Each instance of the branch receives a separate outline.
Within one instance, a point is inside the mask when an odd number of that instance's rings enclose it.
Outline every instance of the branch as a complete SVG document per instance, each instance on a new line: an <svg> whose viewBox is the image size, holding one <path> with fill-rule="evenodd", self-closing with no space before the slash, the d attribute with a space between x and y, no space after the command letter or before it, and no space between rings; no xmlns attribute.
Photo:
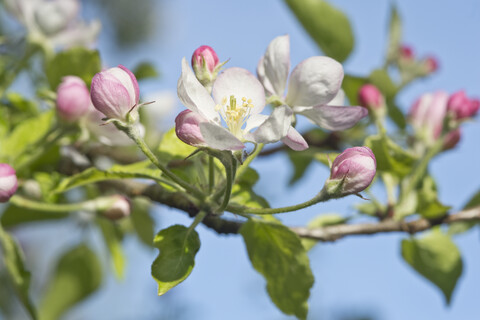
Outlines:
<svg viewBox="0 0 480 320"><path fill-rule="evenodd" d="M320 228L292 227L291 230L295 232L299 237L312 239L324 242L331 242L348 236L357 235L369 235L381 233L398 232L404 232L412 234L427 230L437 225L446 225L458 222L480 222L480 206L470 209L457 212L435 220L430 220L422 218L410 222L402 221L397 221L389 219L376 223L352 224L342 224ZM146 185L143 183L121 180L123 181L116 181L106 182L109 186L121 191L130 196L145 196L152 200L183 211L194 217L200 210L180 193L173 193L167 191L159 185ZM210 213L203 221L203 224L219 234L238 234L243 222L226 219Z"/></svg>

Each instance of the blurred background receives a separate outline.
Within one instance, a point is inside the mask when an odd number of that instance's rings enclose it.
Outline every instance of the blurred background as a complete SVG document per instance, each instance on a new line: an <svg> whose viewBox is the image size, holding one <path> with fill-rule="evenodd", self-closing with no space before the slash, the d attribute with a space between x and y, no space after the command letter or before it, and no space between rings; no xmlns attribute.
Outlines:
<svg viewBox="0 0 480 320"><path fill-rule="evenodd" d="M145 60L153 63L160 72L160 78L142 82L139 88L145 102L150 97L162 97L165 122L160 124L165 130L172 126L174 117L182 108L175 93L182 57L189 59L196 48L205 44L214 48L222 61L230 59L226 67L239 66L254 72L258 61L273 38L283 34L290 34L292 67L304 59L321 53L283 2L278 0L210 1L179 0L175 1L147 0L84 0L82 14L87 20L100 19L103 27L97 44L104 64L109 67L122 64L130 68ZM319 243L309 254L316 283L311 291L309 319L341 320L380 319L398 320L411 319L479 319L477 301L480 292L480 256L478 227L454 238L463 256L464 270L455 290L450 307L446 306L441 292L404 262L400 255L400 241L409 235L397 234L366 236L353 236L334 243ZM133 236L125 239L127 262L125 280L119 281L111 275L105 275L103 288L68 313L63 319L196 319L200 320L231 319L288 319L271 302L265 290L265 281L250 265L241 236L221 236L199 225L201 245L193 272L185 282L161 297L156 297L156 284L150 275L150 266L158 251L142 246ZM398 98L398 105L406 112L417 97L425 92L444 90L450 93L463 89L474 97L480 97L480 64L477 57L480 47L480 2L474 0L446 1L407 1L395 3L403 22L403 40L420 56L431 54L438 59L441 68L432 76L407 87ZM366 75L373 69L382 65L387 43L388 22L392 1L329 1L348 16L354 30L355 49L344 65L347 74ZM453 151L442 154L432 162L431 172L437 179L441 201L459 210L479 187L480 168L479 125L473 122L464 126L461 141ZM257 159L252 165L263 175L256 187L258 192L270 201L272 207L288 205L308 199L320 189L329 174L327 168L315 163L303 178L291 187L286 187L293 171L285 153ZM55 256L78 239L83 233L71 222L37 224L19 228L15 232L25 249L28 262L38 266L39 278L45 277ZM353 205L362 201L354 196L279 216L287 225L303 225L320 213L338 213L348 216L354 214ZM157 206L154 213L158 230L173 224L189 224L190 218L169 208ZM370 190L376 197L385 198L383 189L378 185ZM98 235L92 234L92 243L99 242Z"/></svg>

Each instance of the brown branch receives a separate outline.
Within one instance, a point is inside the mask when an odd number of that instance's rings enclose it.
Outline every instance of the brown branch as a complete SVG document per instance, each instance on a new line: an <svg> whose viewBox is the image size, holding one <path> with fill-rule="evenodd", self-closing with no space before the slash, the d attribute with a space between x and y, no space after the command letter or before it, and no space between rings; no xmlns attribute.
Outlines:
<svg viewBox="0 0 480 320"><path fill-rule="evenodd" d="M474 208L457 212L435 220L430 220L422 218L412 221L396 221L392 219L383 220L377 223L349 224L342 224L319 228L294 227L290 228L299 236L303 238L308 238L324 242L331 242L348 236L359 235L368 235L393 232L404 232L412 234L427 230L437 225L461 222L480 221L480 206ZM145 196L152 200L183 211L194 217L200 210L184 196L184 194L179 192L175 193L169 192L157 184L149 185L142 183L131 181L122 180L120 181L109 181L108 185L130 196ZM204 225L209 228L220 234L238 234L243 222L226 219L216 215L210 214L203 221Z"/></svg>

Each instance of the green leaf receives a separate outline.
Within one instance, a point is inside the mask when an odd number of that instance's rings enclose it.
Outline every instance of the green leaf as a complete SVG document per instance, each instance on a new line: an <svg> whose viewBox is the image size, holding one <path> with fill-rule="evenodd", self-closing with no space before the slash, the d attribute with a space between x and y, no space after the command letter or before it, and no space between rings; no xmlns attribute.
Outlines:
<svg viewBox="0 0 480 320"><path fill-rule="evenodd" d="M397 59L399 50L401 45L402 31L402 24L396 8L393 4L391 7L390 23L389 30L389 41L387 49L387 63L391 63Z"/></svg>
<svg viewBox="0 0 480 320"><path fill-rule="evenodd" d="M395 84L394 84L387 71L383 69L376 69L371 72L371 73L369 77L369 81L378 88L387 99L388 99L395 96L397 92L397 89Z"/></svg>
<svg viewBox="0 0 480 320"><path fill-rule="evenodd" d="M307 301L310 294L310 289L313 285L314 279L310 268L309 261L306 251L297 235L288 228L278 223L272 223L250 219L241 227L240 232L244 239L250 259L254 268L265 277L267 284L267 290L272 300L281 311L289 315L294 315L299 319L306 319L308 311L308 306Z"/></svg>
<svg viewBox="0 0 480 320"><path fill-rule="evenodd" d="M25 269L23 252L18 244L13 237L3 230L3 229L0 225L0 243L3 253L4 263L9 275L9 277L16 291L17 296L24 306L32 319L37 319L37 314L34 306L29 296L30 278L30 272Z"/></svg>
<svg viewBox="0 0 480 320"><path fill-rule="evenodd" d="M293 12L304 28L325 54L341 62L347 58L353 49L354 45L354 35L349 21L345 14L324 0L284 0Z"/></svg>
<svg viewBox="0 0 480 320"><path fill-rule="evenodd" d="M0 219L1 224L5 227L11 227L26 223L39 222L45 221L45 222L62 219L68 218L68 215L61 213L55 213L49 212L39 211L18 207L12 204L10 204L6 210L5 210Z"/></svg>
<svg viewBox="0 0 480 320"><path fill-rule="evenodd" d="M197 149L189 145L178 139L175 132L175 128L172 128L164 134L158 148L158 150L161 155L161 159L167 162L174 159L184 159L193 153Z"/></svg>
<svg viewBox="0 0 480 320"><path fill-rule="evenodd" d="M254 208L269 208L270 206L267 200L263 197L255 193L250 187L243 186L238 184L233 186L230 201L230 203Z"/></svg>
<svg viewBox="0 0 480 320"><path fill-rule="evenodd" d="M200 240L196 231L192 230L180 225L175 225L162 230L155 236L154 242L154 246L160 250L159 254L152 264L151 273L158 285L158 295L162 295L186 279L192 271L195 263L195 256L200 247Z"/></svg>
<svg viewBox="0 0 480 320"><path fill-rule="evenodd" d="M442 217L446 215L448 211L452 207L443 205L438 199L438 195L436 186L435 182L431 176L426 176L422 182L422 184L418 193L418 199L417 212L423 217L429 219L434 219Z"/></svg>
<svg viewBox="0 0 480 320"><path fill-rule="evenodd" d="M50 60L46 61L45 70L49 84L52 90L56 90L57 86L61 83L62 78L65 76L71 75L80 77L89 86L94 75L101 71L102 66L99 52L95 50L91 50L81 47L75 47L58 53Z"/></svg>
<svg viewBox="0 0 480 320"><path fill-rule="evenodd" d="M470 209L475 207L480 206L480 191L479 191L464 205L463 210Z"/></svg>
<svg viewBox="0 0 480 320"><path fill-rule="evenodd" d="M358 100L358 93L361 87L369 82L367 78L350 75L345 75L342 83L342 87L350 103L350 105L355 106L360 104Z"/></svg>
<svg viewBox="0 0 480 320"><path fill-rule="evenodd" d="M379 171L390 172L396 176L403 177L410 173L414 164L417 159L414 154L398 145L387 137L377 135L367 137L364 144L370 148L375 155L377 162L377 170Z"/></svg>
<svg viewBox="0 0 480 320"><path fill-rule="evenodd" d="M149 247L153 246L154 233L154 229L155 223L149 213L151 206L151 202L145 198L137 197L132 200L132 212L130 216L134 229L137 235L141 241Z"/></svg>
<svg viewBox="0 0 480 320"><path fill-rule="evenodd" d="M62 180L53 192L56 193L61 193L74 188L88 184L106 180L137 178L156 179L160 178L161 174L160 170L148 168L151 163L148 161L142 161L140 162L128 165L115 165L107 170L102 170L95 168L89 168L77 174Z"/></svg>
<svg viewBox="0 0 480 320"><path fill-rule="evenodd" d="M110 254L114 273L117 279L121 280L124 278L126 261L125 256L122 245L122 235L117 225L106 219L98 218L97 223L99 226L106 246Z"/></svg>
<svg viewBox="0 0 480 320"><path fill-rule="evenodd" d="M307 150L301 152L290 150L287 153L289 157L290 161L294 168L293 173L289 181L289 185L292 185L299 181L304 175L312 163L313 161L313 156L315 152Z"/></svg>
<svg viewBox="0 0 480 320"><path fill-rule="evenodd" d="M43 294L39 309L40 319L47 320L59 318L73 306L86 298L98 289L102 280L102 271L100 262L97 256L90 248L83 244L81 244L64 253L57 262L54 273L52 275L45 293Z"/></svg>
<svg viewBox="0 0 480 320"><path fill-rule="evenodd" d="M32 118L26 119L20 124L16 126L9 136L4 140L0 142L0 158L4 160L0 162L14 163L18 166L20 161L21 162L27 161L29 154L25 152L27 151L29 147L32 147L50 130L54 114L54 111L48 111Z"/></svg>
<svg viewBox="0 0 480 320"><path fill-rule="evenodd" d="M323 214L318 216L313 219L307 224L307 228L311 229L318 228L335 225L342 224L348 221L348 218L342 216L338 214ZM308 251L312 249L318 241L311 239L306 238L302 238L301 241L304 248Z"/></svg>
<svg viewBox="0 0 480 320"><path fill-rule="evenodd" d="M155 67L152 63L148 62L140 62L133 70L133 72L135 76L138 81L151 78L158 78L159 74Z"/></svg>
<svg viewBox="0 0 480 320"><path fill-rule="evenodd" d="M411 266L419 273L433 283L443 292L447 304L450 304L452 293L456 285L458 279L462 273L463 265L460 253L457 247L451 240L450 236L443 234L438 228L421 238L417 239L404 239L402 242L402 255L406 262Z"/></svg>

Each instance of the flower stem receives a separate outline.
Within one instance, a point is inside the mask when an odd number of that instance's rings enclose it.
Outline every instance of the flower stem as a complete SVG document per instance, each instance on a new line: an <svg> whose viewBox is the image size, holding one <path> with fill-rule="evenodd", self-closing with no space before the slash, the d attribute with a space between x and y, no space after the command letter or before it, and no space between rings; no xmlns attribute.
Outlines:
<svg viewBox="0 0 480 320"><path fill-rule="evenodd" d="M252 152L238 169L236 173L236 181L239 181L248 168L251 162L259 155L262 150L264 146L264 144L258 144L255 148L253 152Z"/></svg>
<svg viewBox="0 0 480 320"><path fill-rule="evenodd" d="M315 197L305 202L296 205L284 207L276 208L254 208L243 206L239 206L229 205L226 209L231 212L237 214L249 213L254 214L260 215L269 214L275 214L296 211L316 204L320 202L325 202L331 198L323 188Z"/></svg>
<svg viewBox="0 0 480 320"><path fill-rule="evenodd" d="M236 166L236 159L232 157L231 160L231 166L229 169L226 165L225 167L226 171L226 184L225 188L223 201L218 210L216 211L220 212L223 212L227 207L231 196L232 188L234 183L237 164Z"/></svg>
<svg viewBox="0 0 480 320"><path fill-rule="evenodd" d="M199 211L195 217L194 221L192 223L189 227L187 233L187 234L194 230L197 225L202 222L205 217L207 216L207 212L205 211Z"/></svg>
<svg viewBox="0 0 480 320"><path fill-rule="evenodd" d="M121 127L117 126L129 136L137 145L141 150L154 165L162 171L166 176L179 185L187 191L191 193L195 196L200 199L204 199L204 194L194 187L176 175L163 165L153 153L145 142L140 136L138 132L135 127L130 125L130 126Z"/></svg>
<svg viewBox="0 0 480 320"><path fill-rule="evenodd" d="M208 187L209 194L211 194L213 190L213 188L215 184L214 158L210 155L208 156L209 166L209 180L208 178L209 184L209 189Z"/></svg>
<svg viewBox="0 0 480 320"><path fill-rule="evenodd" d="M60 204L40 202L35 201L22 197L18 195L15 195L10 198L9 202L19 207L33 210L38 211L47 212L64 213L68 213L74 211L87 211L91 212L102 211L107 209L111 206L115 199L111 197L101 197L91 200L76 203Z"/></svg>

